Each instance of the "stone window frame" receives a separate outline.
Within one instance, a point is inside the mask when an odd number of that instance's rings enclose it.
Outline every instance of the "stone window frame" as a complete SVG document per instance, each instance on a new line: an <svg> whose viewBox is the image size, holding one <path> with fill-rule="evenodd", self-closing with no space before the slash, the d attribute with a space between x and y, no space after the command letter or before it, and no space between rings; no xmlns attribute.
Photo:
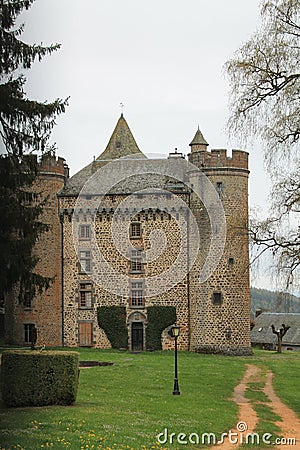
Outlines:
<svg viewBox="0 0 300 450"><path fill-rule="evenodd" d="M133 239L140 239L142 236L142 226L141 222L137 221L132 221L130 225L130 238Z"/></svg>
<svg viewBox="0 0 300 450"><path fill-rule="evenodd" d="M91 225L89 224L80 224L78 228L78 232L79 240L90 240L91 238Z"/></svg>
<svg viewBox="0 0 300 450"><path fill-rule="evenodd" d="M34 295L32 291L28 290L27 290L24 295L23 307L25 311L31 310L33 309L33 305Z"/></svg>
<svg viewBox="0 0 300 450"><path fill-rule="evenodd" d="M78 283L78 308L82 310L89 310L93 309L94 303L93 289L93 285L91 281L89 280L79 280ZM90 304L86 305L82 305L82 295L83 293L88 294L86 293L90 293ZM90 287L88 288L84 288L80 286L87 285Z"/></svg>
<svg viewBox="0 0 300 450"><path fill-rule="evenodd" d="M31 341L31 332L32 328L36 326L37 325L33 322L26 322L24 323L23 324L23 341L26 343L30 343Z"/></svg>
<svg viewBox="0 0 300 450"><path fill-rule="evenodd" d="M217 181L216 184L216 190L218 194L219 198L222 198L222 195L224 191L224 185L223 181Z"/></svg>
<svg viewBox="0 0 300 450"><path fill-rule="evenodd" d="M143 280L137 280L139 279L135 280L131 280L130 287L130 307L135 308L143 308L145 304L144 293L144 284ZM133 304L133 299L137 303ZM134 296L137 295L137 297Z"/></svg>
<svg viewBox="0 0 300 450"><path fill-rule="evenodd" d="M79 251L79 273L85 273L90 274L92 271L92 253L90 248L80 248ZM81 256L81 253L85 253L86 254L85 256ZM87 256L87 253L89 253L89 256ZM88 269L86 266L88 263ZM83 261L83 265L82 263Z"/></svg>
<svg viewBox="0 0 300 450"><path fill-rule="evenodd" d="M142 259L142 253L143 249L139 248L135 248L131 250L130 267L130 273L141 274L139 273L144 273L144 269Z"/></svg>
<svg viewBox="0 0 300 450"><path fill-rule="evenodd" d="M211 301L214 306L220 306L222 305L224 300L223 295L221 290L214 290L211 297Z"/></svg>

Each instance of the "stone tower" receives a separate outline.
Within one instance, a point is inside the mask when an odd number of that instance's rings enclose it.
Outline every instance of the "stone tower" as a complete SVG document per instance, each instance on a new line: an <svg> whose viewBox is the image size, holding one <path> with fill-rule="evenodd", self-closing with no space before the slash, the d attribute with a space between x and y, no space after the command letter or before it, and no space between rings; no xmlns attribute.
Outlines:
<svg viewBox="0 0 300 450"><path fill-rule="evenodd" d="M5 337L7 341L23 345L30 343L30 329L35 325L38 331L38 338L37 345L53 346L62 344L62 307L61 303L62 251L61 226L58 211L58 202L57 193L62 189L68 176L68 170L64 159L50 154L42 157L39 167L39 174L34 185L34 190L39 193L41 199L48 198L40 220L49 225L49 230L41 235L34 249L34 253L40 258L35 270L37 274L53 278L50 288L33 299L28 298L24 305L20 305L17 300L11 306L5 306Z"/></svg>
<svg viewBox="0 0 300 450"><path fill-rule="evenodd" d="M208 145L199 128L190 144L191 151L188 156L190 162L199 168L209 179L215 188L223 205L226 221L226 238L223 252L219 265L211 276L204 282L199 285L198 278L199 272L207 255L212 230L217 224L211 223L203 206L195 196L191 194L191 208L197 218L201 232L201 252L190 274L191 330L191 349L196 351L219 352L227 351L238 354L249 354L250 348L250 296L249 273L249 254L247 229L248 221L248 152L233 149L231 158L224 149L208 151Z"/></svg>

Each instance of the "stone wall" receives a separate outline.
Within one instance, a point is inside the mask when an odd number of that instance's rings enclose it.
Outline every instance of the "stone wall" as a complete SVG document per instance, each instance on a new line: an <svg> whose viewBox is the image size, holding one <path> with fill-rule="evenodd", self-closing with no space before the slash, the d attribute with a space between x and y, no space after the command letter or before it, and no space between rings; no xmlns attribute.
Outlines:
<svg viewBox="0 0 300 450"><path fill-rule="evenodd" d="M191 305L192 328L191 349L195 351L233 353L231 354L251 354L250 333L250 296L248 235L247 231L248 221L248 183L247 154L234 154L229 166L234 159L236 167L237 155L239 161L244 161L244 166L238 169L229 167L207 168L202 168L219 193L226 217L226 239L223 255L217 268L207 281L199 285L198 276L208 252L210 229L215 224L210 224L209 219L199 200L192 195L192 207L200 224L203 252L199 257L190 275L191 279ZM224 153L220 160L225 161ZM207 158L203 154L203 161Z"/></svg>
<svg viewBox="0 0 300 450"><path fill-rule="evenodd" d="M147 279L155 277L158 284L166 282L159 276L169 269L176 260L181 244L181 239L176 218L165 212L156 212L145 210L132 217L132 222L141 223L142 237L130 240L132 247L146 252L151 249L151 233L160 230L166 238L165 248L155 260L144 263L142 273L130 273L130 254L124 256L117 250L111 231L113 216L111 208L115 209L125 196L115 196L113 204L108 201L106 205L107 211L94 216L84 213L74 216L74 197L62 197L60 206L64 214L63 228L64 232L64 324L65 334L64 339L65 345L74 346L79 345L78 323L84 321L91 321L93 325L93 340L92 345L102 348L108 348L110 344L103 330L97 326L97 307L114 305L125 306L127 313L127 321L129 336L129 346L131 342L130 326L135 313L139 313L144 325L145 338L145 349L147 345L147 307L155 305L168 306L175 306L177 311L177 320L182 330L181 335L178 341L179 348L188 349L189 342L188 327L187 275L183 276L175 286L166 287L159 295L152 295ZM74 235L76 240L77 232L76 227L82 224L90 224L95 234L96 245L110 268L115 272L111 273L107 270L107 276L113 284L117 283L120 276L124 277L124 284L121 288L120 294L111 292L103 287L103 280L99 275L99 271L103 266L97 252L92 252L92 273L88 274L81 270L74 246ZM131 277L144 283L145 304L139 307L130 305L130 281ZM78 287L81 281L92 281L93 301L91 308L85 309L79 307ZM124 212L113 226L117 234L122 230L117 227L122 227L123 222L129 219ZM163 333L163 348L173 348L173 342L167 334ZM85 249L89 248L90 242L78 240L77 244L80 248ZM68 211L73 211L69 216Z"/></svg>
<svg viewBox="0 0 300 450"><path fill-rule="evenodd" d="M13 341L18 344L25 345L24 325L29 324L35 324L38 331L38 338L37 345L56 346L62 344L62 335L61 284L61 227L58 212L58 205L57 192L63 187L67 169L63 159L61 158L56 159L55 156L49 156L41 163L39 176L34 185L33 189L40 194L41 201L47 198L41 218L41 221L49 225L49 230L41 235L34 249L34 253L38 256L39 260L35 269L36 273L44 276L53 278L50 288L32 300L31 305L20 305L17 299L17 292L14 293L13 311L14 323L7 326L13 326ZM8 336L11 334L8 329L6 335Z"/></svg>

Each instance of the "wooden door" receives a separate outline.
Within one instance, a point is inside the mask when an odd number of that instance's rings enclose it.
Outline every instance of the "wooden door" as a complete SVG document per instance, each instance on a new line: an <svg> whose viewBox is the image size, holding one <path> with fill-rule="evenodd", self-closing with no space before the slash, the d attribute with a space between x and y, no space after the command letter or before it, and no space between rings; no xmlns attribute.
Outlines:
<svg viewBox="0 0 300 450"><path fill-rule="evenodd" d="M90 322L80 322L79 325L79 345L82 346L92 346L93 338L93 324Z"/></svg>
<svg viewBox="0 0 300 450"><path fill-rule="evenodd" d="M131 347L132 351L143 351L144 343L143 344L144 336L144 330L143 323L139 322L133 322L132 324L131 343Z"/></svg>

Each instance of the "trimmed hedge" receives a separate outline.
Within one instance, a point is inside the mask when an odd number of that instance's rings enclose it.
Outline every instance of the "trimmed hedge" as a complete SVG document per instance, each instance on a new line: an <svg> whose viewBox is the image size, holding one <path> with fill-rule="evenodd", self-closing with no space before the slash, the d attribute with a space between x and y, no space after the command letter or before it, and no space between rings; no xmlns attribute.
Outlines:
<svg viewBox="0 0 300 450"><path fill-rule="evenodd" d="M148 323L146 332L147 336L146 343L147 341L147 350L162 350L161 334L164 329L169 326L176 322L176 307L172 306L153 306L147 308L147 313Z"/></svg>
<svg viewBox="0 0 300 450"><path fill-rule="evenodd" d="M128 348L128 331L126 325L126 308L122 306L102 306L97 308L98 322L99 327L104 330L113 348Z"/></svg>
<svg viewBox="0 0 300 450"><path fill-rule="evenodd" d="M1 386L2 398L5 404L12 407L25 406L68 405L72 404L76 401L79 373L78 364L79 356L77 352L51 351L13 350L9 350L2 353L1 382Z"/></svg>

